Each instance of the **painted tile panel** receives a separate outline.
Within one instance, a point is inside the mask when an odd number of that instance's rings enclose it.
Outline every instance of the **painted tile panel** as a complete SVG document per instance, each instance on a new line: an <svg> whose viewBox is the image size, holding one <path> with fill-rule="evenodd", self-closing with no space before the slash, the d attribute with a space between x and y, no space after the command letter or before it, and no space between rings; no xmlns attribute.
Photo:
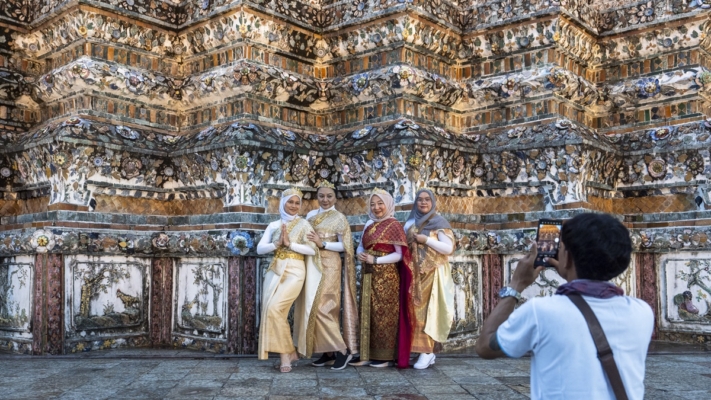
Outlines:
<svg viewBox="0 0 711 400"><path fill-rule="evenodd" d="M0 337L12 337L27 338L31 337L30 325L33 307L32 300L34 277L34 258L30 256L20 256L6 259L0 263Z"/></svg>
<svg viewBox="0 0 711 400"><path fill-rule="evenodd" d="M111 336L118 334L123 330L145 331L148 311L148 278L150 266L150 260L130 257L109 256L105 257L77 256L68 256L65 264L66 272L66 328L68 336L79 336L83 338L94 335Z"/></svg>
<svg viewBox="0 0 711 400"><path fill-rule="evenodd" d="M196 337L206 337L226 342L228 325L227 301L228 297L228 264L227 259L217 258L187 258L179 260L176 264L175 274L174 305L174 334Z"/></svg>
<svg viewBox="0 0 711 400"><path fill-rule="evenodd" d="M668 254L660 257L660 285L662 308L661 323L662 329L671 330L701 332L707 333L711 332L711 253L707 252Z"/></svg>

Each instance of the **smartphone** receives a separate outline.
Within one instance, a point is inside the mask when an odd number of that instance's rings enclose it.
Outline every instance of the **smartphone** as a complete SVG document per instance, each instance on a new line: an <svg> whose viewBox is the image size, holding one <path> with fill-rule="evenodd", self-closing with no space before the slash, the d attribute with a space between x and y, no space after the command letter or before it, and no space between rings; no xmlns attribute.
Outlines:
<svg viewBox="0 0 711 400"><path fill-rule="evenodd" d="M558 250L561 240L562 220L540 219L538 223L537 236L536 240L538 249L538 256L534 263L534 266L551 266L543 261L544 258L552 258L557 259Z"/></svg>

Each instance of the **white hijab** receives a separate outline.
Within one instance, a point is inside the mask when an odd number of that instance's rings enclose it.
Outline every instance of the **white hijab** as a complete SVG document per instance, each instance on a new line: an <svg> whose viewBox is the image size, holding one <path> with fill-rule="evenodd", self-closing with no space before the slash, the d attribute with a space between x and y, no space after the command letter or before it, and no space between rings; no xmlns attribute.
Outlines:
<svg viewBox="0 0 711 400"><path fill-rule="evenodd" d="M386 207L386 211L382 218L377 218L369 207L367 210L368 216L374 222L380 222L386 219L394 217L395 207L394 198L388 193L383 191L379 191L370 195L368 202L368 206L374 197L379 197L384 203Z"/></svg>
<svg viewBox="0 0 711 400"><path fill-rule="evenodd" d="M282 222L287 223L292 221L299 215L292 215L288 214L285 210L285 205L287 201L293 197L298 197L301 202L301 197L295 194L291 194L286 196L281 197L280 201L279 210L281 217Z"/></svg>

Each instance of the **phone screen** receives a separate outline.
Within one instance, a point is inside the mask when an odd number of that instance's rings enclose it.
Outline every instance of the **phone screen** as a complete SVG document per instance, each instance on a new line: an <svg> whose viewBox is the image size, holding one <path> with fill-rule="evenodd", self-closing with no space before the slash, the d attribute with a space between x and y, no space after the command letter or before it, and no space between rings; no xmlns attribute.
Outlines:
<svg viewBox="0 0 711 400"><path fill-rule="evenodd" d="M542 260L544 257L557 258L558 250L561 238L562 222L561 220L555 220L541 219L538 224L537 239L538 255L536 265L543 265Z"/></svg>

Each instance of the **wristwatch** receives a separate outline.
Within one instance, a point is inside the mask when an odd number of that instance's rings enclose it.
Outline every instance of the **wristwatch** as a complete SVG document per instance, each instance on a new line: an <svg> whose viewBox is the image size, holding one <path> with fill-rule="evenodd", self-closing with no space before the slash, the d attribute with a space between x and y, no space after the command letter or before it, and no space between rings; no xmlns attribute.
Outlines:
<svg viewBox="0 0 711 400"><path fill-rule="evenodd" d="M521 293L520 293L516 290L510 287L503 287L499 292L499 298L504 299L502 298L509 297L514 297L517 303L520 302L521 298Z"/></svg>

